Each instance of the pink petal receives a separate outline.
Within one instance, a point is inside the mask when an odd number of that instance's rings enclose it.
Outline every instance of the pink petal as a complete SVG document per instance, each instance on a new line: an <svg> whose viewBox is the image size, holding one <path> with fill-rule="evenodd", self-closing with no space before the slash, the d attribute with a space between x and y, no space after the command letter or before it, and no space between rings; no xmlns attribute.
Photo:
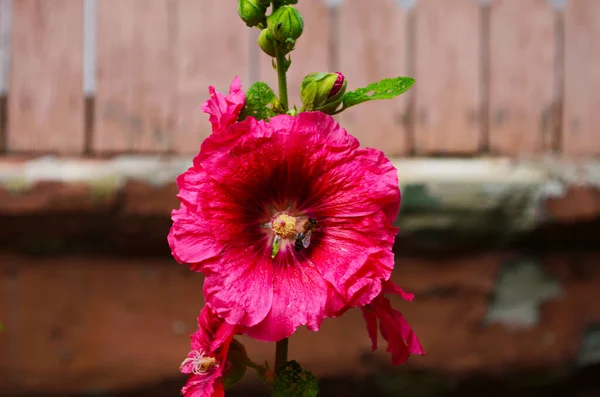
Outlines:
<svg viewBox="0 0 600 397"><path fill-rule="evenodd" d="M204 291L206 302L213 312L230 324L237 324L245 326L252 326L262 321L270 310L273 299L273 272L271 264L270 250L263 243L256 246L233 247L224 251L222 255L209 259L202 264L201 271L205 274Z"/></svg>
<svg viewBox="0 0 600 397"><path fill-rule="evenodd" d="M241 89L241 82L237 76L230 85L229 95L225 96L223 93L217 92L213 86L209 87L210 99L205 102L201 107L204 112L209 114L209 120L213 127L213 133L225 131L231 124L235 123L245 103L245 95Z"/></svg>
<svg viewBox="0 0 600 397"><path fill-rule="evenodd" d="M190 376L185 386L182 388L181 393L186 397L212 397L219 396L218 392L219 386L222 391L222 385L215 380L221 376L220 372L217 374L216 372L211 375L202 374L200 375L194 375Z"/></svg>
<svg viewBox="0 0 600 397"><path fill-rule="evenodd" d="M380 326L381 334L388 343L387 351L392 354L392 364L395 365L403 364L411 354L416 354L425 355L424 351L418 339L402 314L391 307L390 301L382 296L380 296L373 301L370 305L375 311L380 321Z"/></svg>
<svg viewBox="0 0 600 397"><path fill-rule="evenodd" d="M367 307L362 307L361 310L366 323L368 334L372 342L372 349L374 352L377 348L378 343L377 336L377 316L375 312L371 309Z"/></svg>
<svg viewBox="0 0 600 397"><path fill-rule="evenodd" d="M413 301L414 297L414 294L406 292L400 287L394 283L390 280L388 280L383 282L383 292L386 294L394 294L399 296L406 301Z"/></svg>
<svg viewBox="0 0 600 397"><path fill-rule="evenodd" d="M192 350L196 350L201 351L207 354L213 353L223 345L227 348L236 330L235 326L228 323L218 317L211 311L209 307L205 305L202 310L198 318L198 329L192 336Z"/></svg>
<svg viewBox="0 0 600 397"><path fill-rule="evenodd" d="M274 280L272 305L270 311L262 322L246 331L249 336L262 341L277 341L289 337L300 325L306 325L309 330L317 331L326 313L339 310L339 300L333 303L333 307L328 307L329 295L328 289L331 288L324 280L316 268L307 263L301 263L295 260L295 256L291 251L286 252L288 264L282 264L273 267L273 276Z"/></svg>
<svg viewBox="0 0 600 397"><path fill-rule="evenodd" d="M313 261L317 263L324 278L331 283L344 298L349 306L362 306L368 303L381 292L381 281L389 278L394 265L394 257L392 249L397 229L386 224L387 219L382 211L365 217L327 219L323 221L321 231L315 233L315 240L320 239L320 243L315 245L312 255Z"/></svg>

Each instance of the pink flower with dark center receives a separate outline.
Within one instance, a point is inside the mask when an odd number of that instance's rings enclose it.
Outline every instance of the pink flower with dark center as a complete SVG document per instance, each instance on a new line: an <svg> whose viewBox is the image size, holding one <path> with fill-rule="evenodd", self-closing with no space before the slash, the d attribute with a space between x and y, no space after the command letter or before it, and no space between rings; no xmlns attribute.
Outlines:
<svg viewBox="0 0 600 397"><path fill-rule="evenodd" d="M213 86L209 86L210 99L203 104L201 108L204 112L209 114L209 121L211 121L213 133L224 131L232 124L237 121L239 115L245 103L245 95L241 88L241 83L238 77L235 77L230 86L229 95L225 96L223 93L217 92Z"/></svg>
<svg viewBox="0 0 600 397"><path fill-rule="evenodd" d="M392 308L389 300L383 296L387 293L399 295L405 300L412 301L415 295L405 292L391 281L384 281L381 293L370 303L362 308L364 318L367 324L367 329L372 342L372 350L377 350L377 320L379 320L379 326L382 336L388 343L387 351L392 354L392 365L404 364L411 354L425 355L424 351L418 339L402 314Z"/></svg>
<svg viewBox="0 0 600 397"><path fill-rule="evenodd" d="M198 321L199 329L192 336L191 350L187 357L180 366L180 372L191 375L186 384L182 389L182 394L186 397L224 397L224 390L220 379L227 368L227 354L231 343L236 332L236 326L228 324L218 318L205 306L201 312Z"/></svg>
<svg viewBox="0 0 600 397"><path fill-rule="evenodd" d="M290 336L298 326L305 325L311 330L318 330L323 319L337 316L347 308L365 306L381 293L383 280L389 280L394 264L392 248L397 230L392 224L398 214L400 199L397 170L380 150L359 147L359 142L338 125L332 117L320 112L308 112L296 116L278 115L265 122L250 118L230 126L226 134L213 134L205 140L191 167L177 179L181 207L172 213L173 225L169 235L169 242L175 259L205 274L204 291L207 306L226 322L247 327L245 333L259 340L276 341Z"/></svg>

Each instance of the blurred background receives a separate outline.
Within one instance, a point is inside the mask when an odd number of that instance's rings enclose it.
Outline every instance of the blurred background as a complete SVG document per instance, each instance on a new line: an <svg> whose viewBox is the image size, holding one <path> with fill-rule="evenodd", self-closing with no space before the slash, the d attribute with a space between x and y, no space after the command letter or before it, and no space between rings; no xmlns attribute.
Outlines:
<svg viewBox="0 0 600 397"><path fill-rule="evenodd" d="M418 83L399 99L364 104L335 117L364 145L381 149L393 159L400 176L403 199L394 280L416 296L415 302L394 302L412 324L428 355L411 358L405 366L392 367L386 351L372 352L360 311L352 311L335 320L326 320L318 334L300 330L291 340L290 356L321 378L321 395L437 397L455 396L600 397L600 47L600 0L299 0L298 7L305 18L305 32L298 42L289 73L292 103L299 104L298 89L302 77L313 71L343 71L351 90L385 77L413 76ZM277 87L271 61L257 46L258 29L249 29L237 16L235 0L0 0L0 396L177 396L185 380L177 370L188 349L202 302L202 276L173 261L166 241L172 209L177 207L175 177L188 167L211 126L199 107L208 97L209 84L224 92L237 74L246 88L259 79ZM251 372L228 396L266 396ZM243 339L254 362L273 358L272 345Z"/></svg>

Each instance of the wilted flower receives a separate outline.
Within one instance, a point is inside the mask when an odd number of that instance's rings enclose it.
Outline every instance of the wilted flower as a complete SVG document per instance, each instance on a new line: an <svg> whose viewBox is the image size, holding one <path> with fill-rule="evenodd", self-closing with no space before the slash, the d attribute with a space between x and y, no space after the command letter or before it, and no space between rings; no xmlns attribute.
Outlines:
<svg viewBox="0 0 600 397"><path fill-rule="evenodd" d="M418 339L404 317L400 312L393 309L389 300L383 296L386 293L400 295L404 300L412 301L415 295L405 292L391 281L384 281L381 293L369 304L362 308L364 318L367 324L367 329L372 342L372 350L377 350L377 320L379 320L379 326L382 336L388 343L387 351L392 354L392 364L396 365L403 364L411 354L425 354Z"/></svg>
<svg viewBox="0 0 600 397"><path fill-rule="evenodd" d="M213 134L207 138L189 170L177 178L181 208L172 212L173 225L169 235L169 242L175 259L205 274L204 293L207 304L215 313L229 323L248 327L245 332L254 338L265 341L276 341L290 336L299 325L316 331L324 318L335 316L346 308L366 305L381 293L383 280L389 279L394 263L392 248L397 230L392 224L399 210L400 194L396 169L380 150L359 147L359 142L338 125L330 116L320 112L305 112L296 116L278 115L265 122L248 117L244 122L231 125L226 134ZM314 228L308 224L310 217L318 224ZM312 233L303 233L305 224Z"/></svg>
<svg viewBox="0 0 600 397"><path fill-rule="evenodd" d="M227 357L230 345L236 332L236 326L225 323L213 314L209 308L205 306L199 315L198 322L199 329L191 336L191 350L187 357L180 366L180 372L191 375L181 393L186 397L219 397L224 395L222 377L228 366Z"/></svg>
<svg viewBox="0 0 600 397"><path fill-rule="evenodd" d="M235 77L230 86L229 93L227 96L215 90L215 87L211 86L209 88L210 99L205 102L201 108L204 112L210 114L209 121L211 121L213 133L226 130L230 125L237 121L239 115L245 103L246 98L244 93L241 89L241 83L238 77Z"/></svg>

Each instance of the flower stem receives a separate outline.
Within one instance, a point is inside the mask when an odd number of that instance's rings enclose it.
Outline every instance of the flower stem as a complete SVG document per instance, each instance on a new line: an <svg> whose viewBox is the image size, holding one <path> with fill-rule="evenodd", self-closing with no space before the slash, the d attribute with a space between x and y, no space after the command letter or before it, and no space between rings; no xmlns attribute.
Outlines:
<svg viewBox="0 0 600 397"><path fill-rule="evenodd" d="M285 53L280 50L276 50L276 65L278 80L279 99L284 111L288 111L288 102L287 81L286 74L285 57Z"/></svg>
<svg viewBox="0 0 600 397"><path fill-rule="evenodd" d="M279 366L284 363L288 361L288 345L289 339L287 338L276 342L275 365L275 371L277 371Z"/></svg>

